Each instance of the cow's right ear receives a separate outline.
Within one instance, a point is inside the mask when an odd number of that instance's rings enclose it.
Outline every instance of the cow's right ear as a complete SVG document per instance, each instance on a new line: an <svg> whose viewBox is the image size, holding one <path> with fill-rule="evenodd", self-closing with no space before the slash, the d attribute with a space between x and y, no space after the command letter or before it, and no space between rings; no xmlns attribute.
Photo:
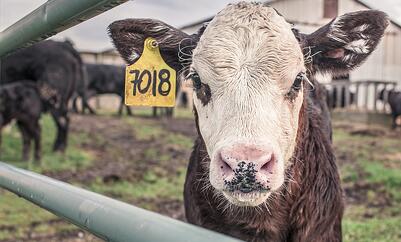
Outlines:
<svg viewBox="0 0 401 242"><path fill-rule="evenodd" d="M162 56L166 63L178 72L186 65L189 65L193 49L196 45L196 40L191 36L175 28L160 21L151 19L126 19L124 20L116 21L109 25L108 30L109 34L112 39L115 46L125 61L129 64L133 64L141 55L143 51L144 41L149 37L156 39Z"/></svg>
<svg viewBox="0 0 401 242"><path fill-rule="evenodd" d="M334 19L329 23L308 35L302 35L295 33L306 53L306 58L311 58L312 62L312 66L315 71L324 72L335 74L347 73L361 64L374 50L380 41L389 23L388 16L383 12L375 10L364 10L345 14Z"/></svg>

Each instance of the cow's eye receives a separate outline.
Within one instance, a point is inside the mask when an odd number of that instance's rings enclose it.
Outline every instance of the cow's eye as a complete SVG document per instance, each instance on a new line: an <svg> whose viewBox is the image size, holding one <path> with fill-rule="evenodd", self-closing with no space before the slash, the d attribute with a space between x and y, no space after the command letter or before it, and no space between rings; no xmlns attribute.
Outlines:
<svg viewBox="0 0 401 242"><path fill-rule="evenodd" d="M301 72L301 73L298 74L295 79L292 85L291 89L297 91L298 91L302 88L302 84L304 80L305 76L305 74Z"/></svg>
<svg viewBox="0 0 401 242"><path fill-rule="evenodd" d="M202 84L201 80L198 74L199 73L193 72L191 73L190 73L188 77L192 80L193 84L193 88L197 90L199 90L201 88Z"/></svg>
<svg viewBox="0 0 401 242"><path fill-rule="evenodd" d="M204 106L208 104L211 98L211 92L210 87L206 84L201 82L201 79L198 74L194 71L193 70L187 77L187 79L191 79L193 83L193 87L197 97L202 103L203 105Z"/></svg>

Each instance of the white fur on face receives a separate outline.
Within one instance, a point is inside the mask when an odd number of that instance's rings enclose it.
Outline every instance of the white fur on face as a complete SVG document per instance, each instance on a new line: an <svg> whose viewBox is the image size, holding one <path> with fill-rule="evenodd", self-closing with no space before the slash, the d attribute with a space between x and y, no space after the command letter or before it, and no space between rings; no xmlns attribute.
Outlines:
<svg viewBox="0 0 401 242"><path fill-rule="evenodd" d="M219 191L224 190L224 182L218 174L218 166L215 158L218 150L224 147L228 147L238 144L261 145L266 144L273 147L278 161L277 168L271 183L271 190L278 190L284 181L284 170L293 154L298 126L298 118L304 94L300 91L295 99L291 101L286 96L299 72L305 71L302 52L289 24L271 8L260 4L242 3L236 5L230 5L220 12L210 23L203 34L193 54L193 62L191 67L198 72L202 82L210 87L211 93L211 100L205 106L194 93L194 104L197 111L200 131L206 145L208 153L211 158L210 171L210 183ZM228 197L231 202L238 201L253 206L260 204L268 197L267 193L253 200L251 196L247 197Z"/></svg>

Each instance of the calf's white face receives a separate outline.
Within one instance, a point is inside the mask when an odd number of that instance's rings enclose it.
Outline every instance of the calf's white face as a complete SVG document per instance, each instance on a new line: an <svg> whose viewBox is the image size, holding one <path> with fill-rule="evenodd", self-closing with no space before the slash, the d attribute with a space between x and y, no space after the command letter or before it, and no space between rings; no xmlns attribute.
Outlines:
<svg viewBox="0 0 401 242"><path fill-rule="evenodd" d="M289 24L271 8L260 5L249 5L240 8L236 5L232 5L223 10L209 23L193 53L192 63L189 76L195 82L194 103L198 116L199 128L211 160L209 178L214 188L222 192L233 204L255 206L265 201L270 191L279 189L284 180L284 170L293 153L298 126L298 117L303 100L302 83L293 84L306 72L303 60L303 54ZM239 178L241 174L235 173L236 168L241 173L252 173L249 177ZM233 179L241 180L231 184ZM254 179L254 181L245 181L244 179Z"/></svg>
<svg viewBox="0 0 401 242"><path fill-rule="evenodd" d="M296 144L299 114L303 104L306 67L303 55L307 56L309 73L321 72L344 73L359 65L376 47L388 24L387 16L382 12L373 10L356 12L343 15L309 35L305 35L291 29L291 25L272 8L263 4L242 2L226 6L209 24L204 31L190 36L160 21L149 19L130 19L117 21L109 26L110 34L119 52L128 63L134 63L141 54L144 40L151 36L158 41L161 53L166 62L193 82L194 88L194 103L200 134L204 141L210 160L208 164L210 182L216 192L221 193L232 203L239 206L256 206L264 202L271 193L280 189L285 179L285 169L289 166Z"/></svg>

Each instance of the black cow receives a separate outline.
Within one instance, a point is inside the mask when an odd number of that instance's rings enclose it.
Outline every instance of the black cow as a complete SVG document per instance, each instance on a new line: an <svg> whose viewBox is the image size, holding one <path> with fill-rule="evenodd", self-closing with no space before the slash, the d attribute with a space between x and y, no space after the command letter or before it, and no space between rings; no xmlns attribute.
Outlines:
<svg viewBox="0 0 401 242"><path fill-rule="evenodd" d="M387 93L387 101L390 106L391 110L392 120L392 128L394 129L398 127L396 126L401 126L401 125L397 125L397 119L400 115L401 117L401 92L399 91L392 90L386 91L387 90L382 90L380 93L378 98L383 101L386 99L384 97Z"/></svg>
<svg viewBox="0 0 401 242"><path fill-rule="evenodd" d="M89 105L88 101L90 97L89 88L88 90L89 82L87 72L85 65L83 65L84 73L83 79L76 85L76 89L73 95L73 100L72 107L73 111L77 113L79 112L78 108L77 103L78 98L81 98L82 109L82 113L85 113L86 108L88 110L90 114L96 114L96 113L93 108Z"/></svg>
<svg viewBox="0 0 401 242"><path fill-rule="evenodd" d="M105 64L84 64L87 72L88 85L87 86L87 97L89 98L97 95L104 94L115 94L120 96L121 100L118 113L121 117L123 111L124 103L124 91L125 71L125 67ZM86 108L90 109L90 105L87 105L83 102L82 110L84 113ZM126 108L128 115L133 115L130 107L126 106ZM74 106L76 107L77 98L74 98ZM83 101L82 96L80 95Z"/></svg>
<svg viewBox="0 0 401 242"><path fill-rule="evenodd" d="M82 61L78 53L69 42L59 42L48 40L36 44L27 48L15 52L1 59L1 83L10 83L22 80L28 80L37 83L40 95L44 105L51 113L55 121L58 130L56 139L53 149L56 151L64 151L67 144L67 136L69 124L68 109L67 110L68 102L75 89L78 82L83 79L84 71L82 68Z"/></svg>
<svg viewBox="0 0 401 242"><path fill-rule="evenodd" d="M35 83L28 81L20 81L22 82L17 82L0 86L0 129L15 119L18 127L21 132L23 141L22 159L28 161L31 141L33 139L35 147L34 150L34 160L40 160L41 154L41 131L39 123L41 112L43 111L42 102ZM0 133L0 145L1 143L1 131Z"/></svg>

